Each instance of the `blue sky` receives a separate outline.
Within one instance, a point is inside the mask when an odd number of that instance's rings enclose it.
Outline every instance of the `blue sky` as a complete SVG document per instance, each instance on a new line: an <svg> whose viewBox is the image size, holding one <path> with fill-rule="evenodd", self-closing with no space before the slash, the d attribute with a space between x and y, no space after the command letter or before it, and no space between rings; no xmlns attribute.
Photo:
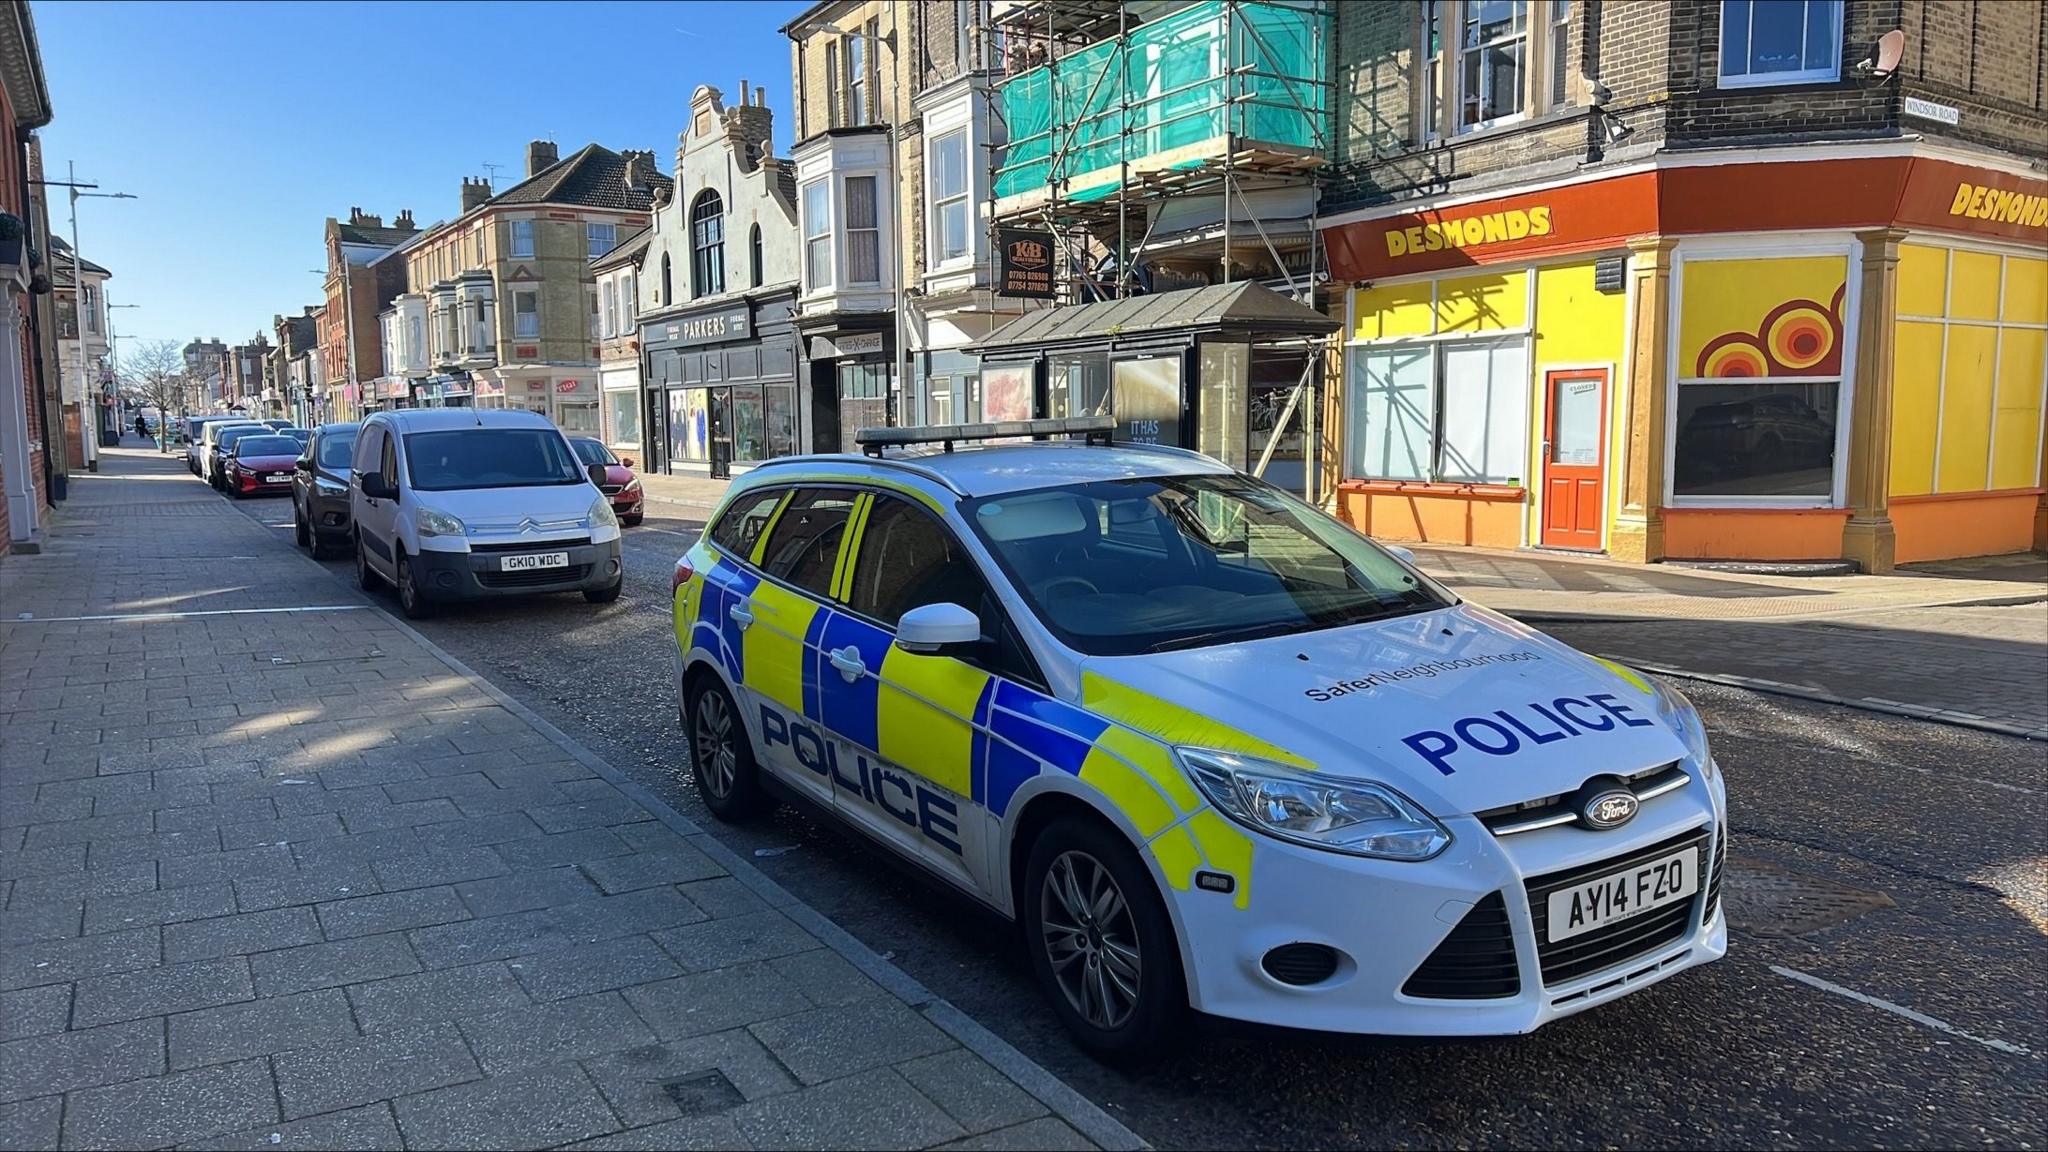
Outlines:
<svg viewBox="0 0 2048 1152"><path fill-rule="evenodd" d="M112 270L108 301L139 306L114 313L115 331L143 338L249 340L276 315L321 302L322 221L358 205L388 221L406 207L423 226L457 214L461 179L495 162L498 189L522 176L527 141L552 137L565 155L593 140L613 149L651 149L667 173L695 86L710 83L737 103L740 80L765 86L776 117L776 152L786 155L790 140L790 47L777 30L807 4L777 0L653 3L305 3L111 4L38 0L32 6L56 118L42 133L48 179L64 179L67 161L76 161L78 177L140 198L79 200L82 253ZM68 209L55 189L52 226L69 237Z"/></svg>

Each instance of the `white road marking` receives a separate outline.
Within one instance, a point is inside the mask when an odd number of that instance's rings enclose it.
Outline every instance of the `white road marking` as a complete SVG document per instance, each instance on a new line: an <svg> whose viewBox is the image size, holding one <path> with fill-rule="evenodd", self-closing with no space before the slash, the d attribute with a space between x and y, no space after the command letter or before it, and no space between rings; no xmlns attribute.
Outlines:
<svg viewBox="0 0 2048 1152"><path fill-rule="evenodd" d="M645 532L653 532L688 539L695 539L703 534L699 532L680 532L652 527L642 525L637 527L632 530L634 534Z"/></svg>
<svg viewBox="0 0 2048 1152"><path fill-rule="evenodd" d="M15 620L0 623L92 622L97 621L159 621L189 618L253 614L282 614L361 610L372 606L364 604L343 604L272 608L257 608L156 613L116 614L51 617L36 617L30 614L19 614Z"/></svg>
<svg viewBox="0 0 2048 1152"><path fill-rule="evenodd" d="M1981 1036L1898 1004L1853 990L1803 972L1772 964L1769 969L1777 974L1817 989L1849 999L1899 1016L1943 1033L1971 1041L1996 1051L2018 1056L2032 1056L2033 1052L2026 1047L1990 1037Z"/></svg>

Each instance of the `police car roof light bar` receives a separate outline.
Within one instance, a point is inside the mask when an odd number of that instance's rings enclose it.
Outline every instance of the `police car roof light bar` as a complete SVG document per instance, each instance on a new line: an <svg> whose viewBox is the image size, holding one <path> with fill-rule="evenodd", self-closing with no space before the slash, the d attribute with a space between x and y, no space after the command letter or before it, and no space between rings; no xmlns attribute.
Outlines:
<svg viewBox="0 0 2048 1152"><path fill-rule="evenodd" d="M1108 446L1116 422L1109 415L917 427L881 427L859 429L854 440L869 457L880 457L885 448L940 443L945 452L951 452L955 443L1021 437L1042 441L1054 436L1082 436L1086 444Z"/></svg>

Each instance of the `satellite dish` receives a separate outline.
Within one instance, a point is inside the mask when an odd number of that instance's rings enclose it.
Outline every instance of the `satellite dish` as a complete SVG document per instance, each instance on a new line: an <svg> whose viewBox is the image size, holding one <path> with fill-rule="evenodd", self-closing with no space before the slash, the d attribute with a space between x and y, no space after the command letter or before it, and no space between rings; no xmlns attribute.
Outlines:
<svg viewBox="0 0 2048 1152"><path fill-rule="evenodd" d="M1902 59L1906 38L1903 29L1893 29L1879 38L1865 58L1858 63L1857 68L1871 79L1881 82L1887 80L1896 73Z"/></svg>

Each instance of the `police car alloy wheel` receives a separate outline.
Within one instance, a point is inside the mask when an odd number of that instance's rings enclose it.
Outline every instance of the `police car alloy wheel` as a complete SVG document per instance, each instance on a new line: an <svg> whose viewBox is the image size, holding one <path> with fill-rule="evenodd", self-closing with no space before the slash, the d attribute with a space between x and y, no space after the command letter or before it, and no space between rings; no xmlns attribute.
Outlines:
<svg viewBox="0 0 2048 1152"><path fill-rule="evenodd" d="M717 683L702 683L688 697L687 715L692 771L700 793L707 807L722 820L737 821L756 816L771 806L769 798L762 791L750 740L729 695Z"/></svg>
<svg viewBox="0 0 2048 1152"><path fill-rule="evenodd" d="M1093 820L1066 817L1047 827L1033 847L1027 867L1022 912L1034 969L1065 1026L1079 1043L1105 1058L1133 1057L1156 1053L1181 1023L1185 1007L1185 983L1180 970L1172 926L1149 875L1120 834Z"/></svg>

